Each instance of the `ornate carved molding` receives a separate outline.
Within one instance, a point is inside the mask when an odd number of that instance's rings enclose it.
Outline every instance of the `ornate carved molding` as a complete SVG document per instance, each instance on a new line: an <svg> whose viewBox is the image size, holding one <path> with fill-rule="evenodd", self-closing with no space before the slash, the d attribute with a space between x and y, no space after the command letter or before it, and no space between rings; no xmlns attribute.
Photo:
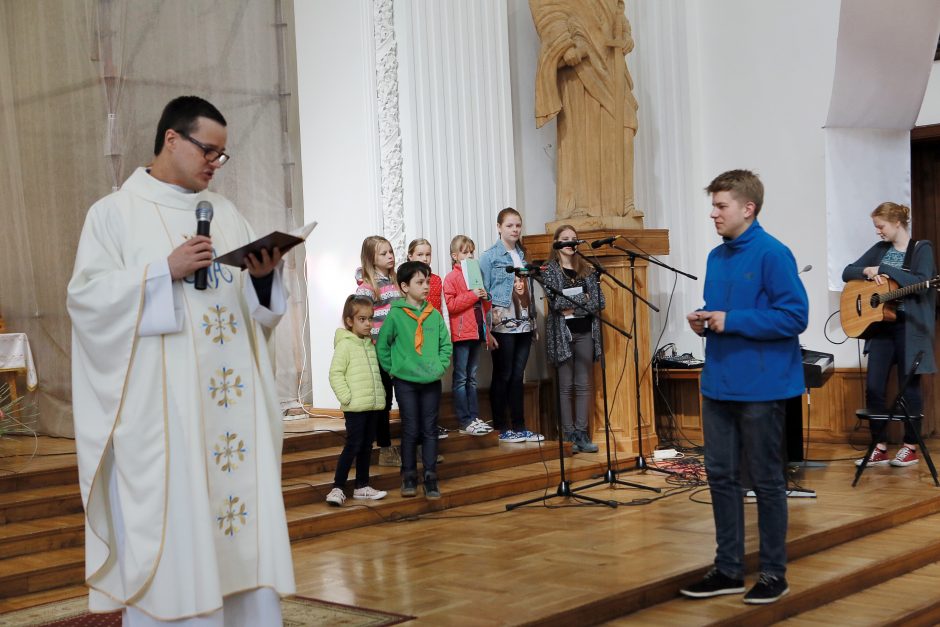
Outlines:
<svg viewBox="0 0 940 627"><path fill-rule="evenodd" d="M393 0L373 0L373 11L374 25L373 30L375 58L377 117L380 151L380 166L383 234L391 243L397 259L404 260L406 243L403 197L403 182L402 167L403 163L398 90L398 51L395 37Z"/></svg>

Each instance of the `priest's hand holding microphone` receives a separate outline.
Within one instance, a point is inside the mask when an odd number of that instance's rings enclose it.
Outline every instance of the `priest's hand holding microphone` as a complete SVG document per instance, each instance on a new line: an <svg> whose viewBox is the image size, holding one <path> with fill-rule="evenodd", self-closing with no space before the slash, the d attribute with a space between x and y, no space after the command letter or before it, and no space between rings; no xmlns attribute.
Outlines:
<svg viewBox="0 0 940 627"><path fill-rule="evenodd" d="M195 289L206 289L207 268L212 264L214 256L211 238L209 234L209 227L213 214L211 203L202 200L197 206L196 212L197 224L197 234L173 250L167 259L172 280L179 280L196 273ZM253 277L260 278L269 275L280 263L282 255L277 247L271 253L266 249L262 249L260 261L255 255L249 255L245 258L246 268Z"/></svg>

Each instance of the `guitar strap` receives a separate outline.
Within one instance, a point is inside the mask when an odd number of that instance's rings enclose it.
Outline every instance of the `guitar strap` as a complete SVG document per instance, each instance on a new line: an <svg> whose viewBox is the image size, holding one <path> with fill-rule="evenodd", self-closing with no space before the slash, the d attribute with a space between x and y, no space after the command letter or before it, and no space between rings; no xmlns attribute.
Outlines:
<svg viewBox="0 0 940 627"><path fill-rule="evenodd" d="M908 246L906 250L905 256L902 265L902 271L910 272L911 263L916 246L919 242L917 240L911 239Z"/></svg>

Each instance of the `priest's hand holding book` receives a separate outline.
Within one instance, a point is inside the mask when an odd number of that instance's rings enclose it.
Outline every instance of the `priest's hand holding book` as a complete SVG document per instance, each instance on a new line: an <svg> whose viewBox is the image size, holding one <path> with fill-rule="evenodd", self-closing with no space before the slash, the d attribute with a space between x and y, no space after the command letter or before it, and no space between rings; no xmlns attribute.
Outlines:
<svg viewBox="0 0 940 627"><path fill-rule="evenodd" d="M275 247L271 253L265 248L261 249L260 254L256 253L252 253L245 256L245 262L246 268L252 277L257 278L261 278L268 275L276 269L282 258L282 254L279 248Z"/></svg>

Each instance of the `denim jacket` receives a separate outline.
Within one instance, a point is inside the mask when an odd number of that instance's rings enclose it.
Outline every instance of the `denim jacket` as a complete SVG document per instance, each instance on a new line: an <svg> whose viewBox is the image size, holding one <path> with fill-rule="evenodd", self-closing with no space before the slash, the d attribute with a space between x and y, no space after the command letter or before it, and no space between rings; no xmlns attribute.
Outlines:
<svg viewBox="0 0 940 627"><path fill-rule="evenodd" d="M485 288L492 304L501 307L509 307L512 301L512 292L515 274L507 272L504 268L514 266L512 257L503 244L501 240L497 240L495 244L482 253L480 260L480 266ZM517 244L516 253L524 260L524 252Z"/></svg>

